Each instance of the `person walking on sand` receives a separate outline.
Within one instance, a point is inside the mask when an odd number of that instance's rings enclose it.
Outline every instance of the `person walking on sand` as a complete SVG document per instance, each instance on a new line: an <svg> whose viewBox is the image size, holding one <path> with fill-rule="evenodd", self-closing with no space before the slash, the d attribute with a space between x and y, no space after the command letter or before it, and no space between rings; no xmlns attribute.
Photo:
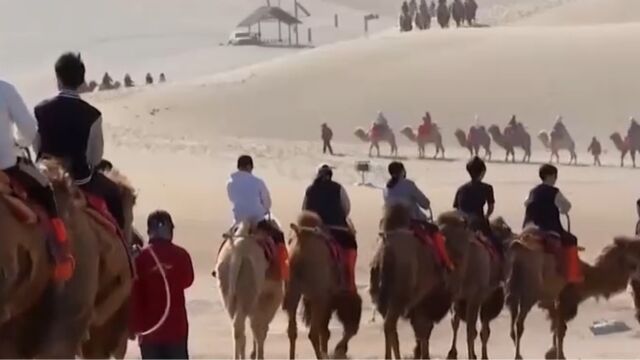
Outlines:
<svg viewBox="0 0 640 360"><path fill-rule="evenodd" d="M331 145L331 141L333 137L333 132L331 128L326 124L328 123L323 123L321 127L321 135L323 143L323 154L327 154L327 150L331 155L334 155L333 150Z"/></svg>
<svg viewBox="0 0 640 360"><path fill-rule="evenodd" d="M600 156L602 152L602 147L600 143L596 137L594 136L588 148L588 152L592 154L594 158L594 165L597 166L602 166L600 160Z"/></svg>
<svg viewBox="0 0 640 360"><path fill-rule="evenodd" d="M170 214L162 209L150 214L147 220L147 231L149 238L149 245L141 250L135 261L137 277L132 287L132 306L130 327L131 333L138 334L156 329L150 333L138 336L138 340L142 359L188 359L188 330L189 326L185 302L185 292L194 282L194 272L190 256L185 249L173 243L174 231L174 224ZM167 302L169 300L169 308L163 323L157 323L165 317Z"/></svg>

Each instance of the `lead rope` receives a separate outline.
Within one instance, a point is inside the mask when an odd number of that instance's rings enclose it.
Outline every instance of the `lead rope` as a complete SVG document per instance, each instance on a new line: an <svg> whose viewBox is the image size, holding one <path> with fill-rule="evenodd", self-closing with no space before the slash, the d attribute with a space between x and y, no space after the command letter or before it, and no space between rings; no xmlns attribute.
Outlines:
<svg viewBox="0 0 640 360"><path fill-rule="evenodd" d="M158 330L166 321L170 312L171 302L170 290L168 281L166 273L162 264L156 254L153 250L152 245L148 245L147 249L152 257L158 268L161 276L163 280L165 290L166 302L164 312L159 321L152 327L148 330L136 333L137 336L145 336L150 334Z"/></svg>

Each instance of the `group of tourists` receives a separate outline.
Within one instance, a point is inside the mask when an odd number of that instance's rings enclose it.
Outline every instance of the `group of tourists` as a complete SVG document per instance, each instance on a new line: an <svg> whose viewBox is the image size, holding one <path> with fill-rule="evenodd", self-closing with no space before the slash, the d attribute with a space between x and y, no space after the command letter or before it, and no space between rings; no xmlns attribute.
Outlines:
<svg viewBox="0 0 640 360"><path fill-rule="evenodd" d="M433 0L428 4L426 0L420 0L419 5L416 0L405 1L402 2L399 20L400 32L406 32L411 31L415 28L419 30L425 30L431 28L431 19L436 18L441 28L448 28L450 20L453 19L458 27L467 22L468 26L472 26L476 25L476 15L478 6L475 0L453 0L452 5L447 4L447 0L438 0L438 4Z"/></svg>
<svg viewBox="0 0 640 360"><path fill-rule="evenodd" d="M29 147L36 151L36 160L56 159L69 174L74 183L84 194L88 203L122 233L125 223L120 191L116 184L101 171L112 166L103 159L104 147L101 112L79 97L79 90L85 82L85 65L78 54L65 53L55 62L55 70L59 91L58 95L43 101L31 112L14 86L0 79L0 172L9 177L9 187L20 196L24 192L24 198L37 204L44 212L45 237L53 263L52 280L55 285L62 285L73 277L76 262L71 251L67 229L59 211L52 186L47 176L42 173L31 159ZM149 216L147 233L153 254L145 248L140 251L134 262L137 276L132 289L132 307L131 332L135 334L150 328L151 324L163 315L162 304L156 300L164 294L164 283L160 275L156 260L161 263L168 279L168 293L171 306L163 324L150 334L139 337L142 356L149 359L166 358L188 358L187 345L188 325L183 291L193 283L193 268L187 251L172 243L174 226L171 216L165 211L156 211Z"/></svg>

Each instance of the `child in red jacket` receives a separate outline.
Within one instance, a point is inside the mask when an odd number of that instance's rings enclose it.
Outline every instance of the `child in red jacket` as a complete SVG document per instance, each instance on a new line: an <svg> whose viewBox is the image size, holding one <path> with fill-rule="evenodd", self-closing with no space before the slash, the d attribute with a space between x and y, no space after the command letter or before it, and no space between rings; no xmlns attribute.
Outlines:
<svg viewBox="0 0 640 360"><path fill-rule="evenodd" d="M131 331L138 336L142 359L188 359L187 341L188 337L188 323L184 291L192 285L194 278L194 273L191 259L186 250L172 243L174 226L170 215L165 211L160 210L149 215L147 223L149 240L149 245L141 251L135 260L135 264L138 276L133 286L132 303ZM167 310L167 299L171 302ZM168 285L168 293L165 285Z"/></svg>

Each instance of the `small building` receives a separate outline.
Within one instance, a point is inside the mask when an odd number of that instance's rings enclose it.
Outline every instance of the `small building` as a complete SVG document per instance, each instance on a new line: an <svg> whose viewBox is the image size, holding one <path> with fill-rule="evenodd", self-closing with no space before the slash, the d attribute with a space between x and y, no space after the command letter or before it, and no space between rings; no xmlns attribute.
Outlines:
<svg viewBox="0 0 640 360"><path fill-rule="evenodd" d="M257 9L237 25L238 28L247 28L249 34L252 34L252 27L257 26L257 37L260 42L263 42L262 35L262 23L272 23L277 22L278 26L278 41L282 43L282 24L285 24L288 28L289 40L289 44L291 44L291 30L292 26L296 26L303 23L301 21L281 8L274 6L263 6Z"/></svg>

